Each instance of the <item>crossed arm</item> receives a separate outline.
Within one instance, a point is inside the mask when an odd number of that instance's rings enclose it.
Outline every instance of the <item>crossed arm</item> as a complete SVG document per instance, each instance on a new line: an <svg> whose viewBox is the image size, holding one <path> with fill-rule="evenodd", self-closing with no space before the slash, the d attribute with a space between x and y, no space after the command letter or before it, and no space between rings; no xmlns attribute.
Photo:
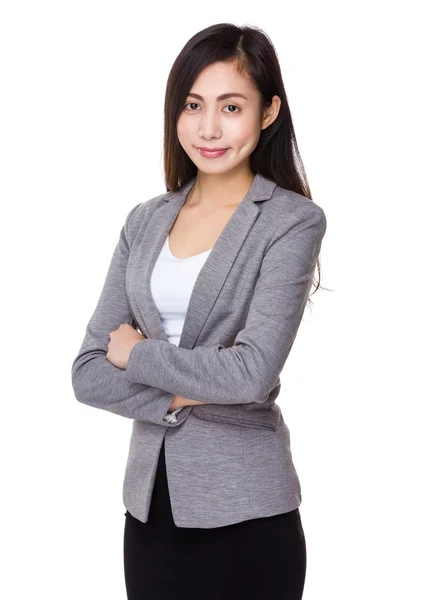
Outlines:
<svg viewBox="0 0 425 600"><path fill-rule="evenodd" d="M175 398L174 407L196 403L239 404L264 401L277 380L292 347L307 301L322 240L326 230L326 218L323 210L312 202L300 205L283 223L279 223L265 253L244 328L237 335L232 346L198 346L192 349L181 348L162 340L142 339L132 346L125 369L113 365L106 357L111 333L121 325L133 323L125 291L126 267L129 253L128 234L129 221L136 207L129 213L120 234L97 306L88 324L82 346L72 365L72 382L76 398L81 402L130 418L143 420L166 426L178 426L186 418L181 411L178 415L178 422L171 425L163 421Z"/></svg>
<svg viewBox="0 0 425 600"><path fill-rule="evenodd" d="M153 423L167 427L179 426L186 418L185 411L179 411L177 423L169 424L163 419L169 409L189 405L196 401L163 389L159 386L154 386L141 382L130 382L126 375L126 370L115 365L107 358L110 334L124 323L130 328L133 319L126 295L125 284L127 262L129 254L128 233L129 222L133 214L140 205L137 205L129 212L121 229L118 241L113 253L102 290L94 311L86 327L84 338L76 357L72 362L71 373L72 385L75 397L80 402L96 408L102 409L124 417ZM131 327L132 331L138 336L138 343L144 337Z"/></svg>
<svg viewBox="0 0 425 600"><path fill-rule="evenodd" d="M115 366L122 369L126 369L130 353L135 344L139 342L147 339L147 337L128 324L121 324L118 328L109 334L110 340L108 344L106 358ZM202 401L194 400L174 394L171 404L168 410L206 403Z"/></svg>

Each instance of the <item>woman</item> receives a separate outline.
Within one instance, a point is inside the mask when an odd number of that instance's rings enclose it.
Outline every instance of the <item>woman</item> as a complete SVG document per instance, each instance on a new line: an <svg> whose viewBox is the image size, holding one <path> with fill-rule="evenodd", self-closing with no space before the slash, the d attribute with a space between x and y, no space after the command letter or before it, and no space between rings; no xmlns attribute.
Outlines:
<svg viewBox="0 0 425 600"><path fill-rule="evenodd" d="M171 69L166 92L164 158L167 192L133 208L128 215L113 256L104 288L71 373L77 400L134 419L123 493L125 507L124 561L128 600L173 598L298 600L302 597L306 571L306 545L299 509L302 494L291 454L288 428L275 401L280 389L279 374L293 344L308 298L315 270L322 241L327 226L323 210L313 203L303 170L276 54L266 34L255 28L220 23L198 33L186 44Z"/></svg>

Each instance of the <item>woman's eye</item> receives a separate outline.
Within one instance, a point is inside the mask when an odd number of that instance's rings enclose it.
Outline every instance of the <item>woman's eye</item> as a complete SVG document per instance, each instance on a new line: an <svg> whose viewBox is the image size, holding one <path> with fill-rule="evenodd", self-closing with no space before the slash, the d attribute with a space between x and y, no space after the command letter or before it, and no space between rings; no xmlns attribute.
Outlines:
<svg viewBox="0 0 425 600"><path fill-rule="evenodd" d="M239 112L240 110L240 108L234 105L227 105L226 108L230 106L231 107L236 108ZM231 111L232 113L237 111Z"/></svg>
<svg viewBox="0 0 425 600"><path fill-rule="evenodd" d="M229 112L232 113L242 110L240 108L234 105L228 105L224 108L232 107L237 109L237 111L232 110L232 111ZM199 106L198 104L193 102L190 102L185 104L185 108L189 106ZM188 109L189 112L194 112L197 110L194 110Z"/></svg>
<svg viewBox="0 0 425 600"><path fill-rule="evenodd" d="M198 106L197 103L191 102L190 102L186 104L185 107L190 105L193 106Z"/></svg>

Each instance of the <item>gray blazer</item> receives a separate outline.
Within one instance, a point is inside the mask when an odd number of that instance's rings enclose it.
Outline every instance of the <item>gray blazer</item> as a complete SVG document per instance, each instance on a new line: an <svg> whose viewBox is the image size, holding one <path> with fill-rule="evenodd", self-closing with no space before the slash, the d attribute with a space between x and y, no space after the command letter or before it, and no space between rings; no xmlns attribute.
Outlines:
<svg viewBox="0 0 425 600"><path fill-rule="evenodd" d="M123 503L130 513L143 522L147 521L160 448L165 436L165 453L172 511L176 526L191 528L213 528L293 510L301 504L300 483L292 460L289 432L276 401L280 390L280 374L294 342L311 288L314 271L326 227L326 218L323 209L306 197L281 187L257 173L248 192L227 223L200 271L192 292L179 346L169 343L151 293L150 278L156 259L196 177L174 192L164 193L137 205L129 212L121 231L98 303L88 324L82 345L72 365L72 385L78 401L134 420L123 486ZM126 370L116 367L106 359L109 334L123 323L134 324L148 339L138 342L131 351ZM170 424L164 418L175 394L210 403L185 407L177 414L177 422Z"/></svg>

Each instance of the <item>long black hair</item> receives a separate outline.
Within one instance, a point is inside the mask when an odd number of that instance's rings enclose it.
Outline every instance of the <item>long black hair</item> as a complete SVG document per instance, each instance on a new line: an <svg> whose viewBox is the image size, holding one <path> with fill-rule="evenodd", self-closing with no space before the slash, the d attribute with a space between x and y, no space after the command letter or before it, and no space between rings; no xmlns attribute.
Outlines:
<svg viewBox="0 0 425 600"><path fill-rule="evenodd" d="M196 78L205 67L216 62L228 62L233 64L240 73L246 74L261 96L261 115L265 107L269 106L274 95L280 96L281 104L278 115L274 122L261 132L260 138L256 147L250 156L250 165L253 172L258 173L275 182L281 187L298 193L312 200L312 196L298 147L291 115L286 95L276 51L270 39L260 28L249 26L240 26L230 23L220 23L208 27L195 34L185 45L177 57L171 69L167 82L164 109L164 131L163 154L166 191L175 191L197 174L197 168L180 144L177 134L177 123L186 101L187 96ZM319 276L313 294L320 286L320 259L316 262Z"/></svg>

